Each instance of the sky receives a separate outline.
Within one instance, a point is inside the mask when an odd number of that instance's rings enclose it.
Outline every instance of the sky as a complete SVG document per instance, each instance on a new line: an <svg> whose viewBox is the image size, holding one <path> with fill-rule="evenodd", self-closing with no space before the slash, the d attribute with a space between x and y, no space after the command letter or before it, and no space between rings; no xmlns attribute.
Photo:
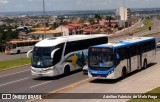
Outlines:
<svg viewBox="0 0 160 102"><path fill-rule="evenodd" d="M124 1L125 1L125 6L131 8L155 8L160 7L160 0L48 0L44 0L45 2L45 7L46 11L50 11L65 10L97 10L112 9L116 9L122 6L124 6ZM4 0L0 0L0 12L10 12L27 11L42 11L43 9L43 0Z"/></svg>

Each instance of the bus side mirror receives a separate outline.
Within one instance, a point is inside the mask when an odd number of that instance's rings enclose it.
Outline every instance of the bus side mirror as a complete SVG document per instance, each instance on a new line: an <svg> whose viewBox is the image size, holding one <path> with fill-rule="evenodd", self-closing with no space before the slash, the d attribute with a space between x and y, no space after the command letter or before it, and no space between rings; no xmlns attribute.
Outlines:
<svg viewBox="0 0 160 102"><path fill-rule="evenodd" d="M34 49L30 50L27 52L27 58L30 58L30 53L34 52L33 51L33 50Z"/></svg>
<svg viewBox="0 0 160 102"><path fill-rule="evenodd" d="M56 48L58 49L54 49L51 53L51 58L55 57L54 56L54 53L61 48Z"/></svg>

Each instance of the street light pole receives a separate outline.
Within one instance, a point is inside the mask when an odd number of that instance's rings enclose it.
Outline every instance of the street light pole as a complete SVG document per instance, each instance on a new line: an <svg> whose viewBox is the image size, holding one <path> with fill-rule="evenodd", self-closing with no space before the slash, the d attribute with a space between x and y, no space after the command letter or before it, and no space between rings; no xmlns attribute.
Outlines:
<svg viewBox="0 0 160 102"><path fill-rule="evenodd" d="M126 39L126 35L125 28L125 0L123 0L124 10L124 39Z"/></svg>
<svg viewBox="0 0 160 102"><path fill-rule="evenodd" d="M46 16L45 11L45 1L43 0L43 17L44 29L44 38L46 38L46 29L45 18L45 14Z"/></svg>

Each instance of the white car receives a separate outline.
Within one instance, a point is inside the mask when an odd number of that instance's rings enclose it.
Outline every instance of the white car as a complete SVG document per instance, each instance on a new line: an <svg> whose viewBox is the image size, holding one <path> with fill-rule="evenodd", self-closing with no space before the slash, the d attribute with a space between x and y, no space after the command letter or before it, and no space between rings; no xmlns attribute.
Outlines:
<svg viewBox="0 0 160 102"><path fill-rule="evenodd" d="M88 65L86 64L83 68L82 70L84 75L87 75L88 73Z"/></svg>
<svg viewBox="0 0 160 102"><path fill-rule="evenodd" d="M157 43L157 48L160 48L160 42Z"/></svg>

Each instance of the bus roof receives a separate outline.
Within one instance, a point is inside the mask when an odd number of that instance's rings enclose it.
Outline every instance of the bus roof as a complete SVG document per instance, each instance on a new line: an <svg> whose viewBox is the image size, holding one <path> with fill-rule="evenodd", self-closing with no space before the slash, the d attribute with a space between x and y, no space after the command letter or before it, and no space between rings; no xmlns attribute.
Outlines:
<svg viewBox="0 0 160 102"><path fill-rule="evenodd" d="M154 37L134 37L129 39L123 40L121 40L117 42L113 42L105 44L98 45L96 46L91 46L94 47L105 48L106 47L113 48L117 48L130 45L138 44L139 43L148 41L153 40L156 38Z"/></svg>
<svg viewBox="0 0 160 102"><path fill-rule="evenodd" d="M37 43L35 46L40 47L46 47L58 45L58 44L63 43L67 41L69 42L72 41L84 40L87 39L101 37L107 37L107 35L103 34L96 34L94 35L72 35L68 36L54 37L45 39Z"/></svg>

